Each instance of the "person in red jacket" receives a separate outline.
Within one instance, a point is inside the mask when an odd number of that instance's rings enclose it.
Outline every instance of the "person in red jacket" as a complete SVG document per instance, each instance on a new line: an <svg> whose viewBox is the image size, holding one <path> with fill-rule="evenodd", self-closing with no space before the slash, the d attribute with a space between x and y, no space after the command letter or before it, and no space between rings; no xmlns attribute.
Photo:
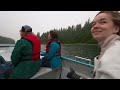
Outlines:
<svg viewBox="0 0 120 90"><path fill-rule="evenodd" d="M46 54L42 59L42 66L45 67L51 67L53 71L54 70L61 68L62 64L61 57L61 44L59 40L58 41L58 36L57 32L54 31L50 31L48 35L48 42L46 44Z"/></svg>
<svg viewBox="0 0 120 90"><path fill-rule="evenodd" d="M32 29L30 26L26 25L25 25L21 27L20 33L21 39L17 41L17 44L16 42L15 47L12 52L11 59L12 63L14 66L14 67L11 73L10 74L9 79L28 79L34 76L39 70L40 69L42 60L40 60L40 59L41 43L39 38L35 35L33 34Z"/></svg>

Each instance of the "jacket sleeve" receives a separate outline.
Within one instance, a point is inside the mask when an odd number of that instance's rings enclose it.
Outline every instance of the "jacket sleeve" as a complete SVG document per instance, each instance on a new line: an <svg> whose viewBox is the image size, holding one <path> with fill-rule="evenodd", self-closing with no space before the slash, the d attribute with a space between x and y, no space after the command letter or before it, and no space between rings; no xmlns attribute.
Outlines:
<svg viewBox="0 0 120 90"><path fill-rule="evenodd" d="M13 65L15 66L20 62L22 55L22 53L21 53L23 49L24 45L21 40L18 40L17 43L16 43L14 48L12 52L11 59Z"/></svg>
<svg viewBox="0 0 120 90"><path fill-rule="evenodd" d="M120 54L119 56L120 52L120 46L112 46L114 47L110 48L107 50L106 51L102 57L101 58L100 62L100 66L97 71L98 71L99 75L99 79L120 79Z"/></svg>
<svg viewBox="0 0 120 90"><path fill-rule="evenodd" d="M48 53L49 54L47 54L41 59L49 60L53 59L51 58L55 56L56 52L58 52L58 51L60 47L58 43L54 42L53 41L50 45L50 49Z"/></svg>

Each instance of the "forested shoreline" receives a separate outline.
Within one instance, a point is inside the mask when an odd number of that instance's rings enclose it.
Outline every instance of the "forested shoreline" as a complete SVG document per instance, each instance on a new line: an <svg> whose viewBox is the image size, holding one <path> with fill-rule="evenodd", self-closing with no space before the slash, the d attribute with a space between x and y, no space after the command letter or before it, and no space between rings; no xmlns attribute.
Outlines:
<svg viewBox="0 0 120 90"><path fill-rule="evenodd" d="M15 44L15 40L11 38L2 36L0 36L0 44Z"/></svg>
<svg viewBox="0 0 120 90"><path fill-rule="evenodd" d="M96 44L97 43L93 38L91 34L91 23L89 18L85 23L83 27L82 28L81 24L77 24L76 26L71 25L73 26L68 26L68 28L62 28L58 30L59 29L52 29L54 30L58 33L59 37L59 40L64 44L84 44L82 43L87 44ZM40 34L38 31L37 35L41 40L42 44L45 44L47 42L47 38L49 31L44 33L40 36Z"/></svg>
<svg viewBox="0 0 120 90"><path fill-rule="evenodd" d="M83 28L81 24L78 24L74 26L75 25L69 26L66 28L62 28L61 26L61 29L52 29L54 30L58 33L59 37L59 39L62 43L63 44L97 44L97 43L93 38L91 34L91 24L90 19L88 19L83 26ZM0 44L15 44L15 40L11 38L7 37L0 36ZM46 43L48 39L47 37L50 30L46 32L44 32L40 37L40 32L37 33L37 35L40 39L42 44L45 44Z"/></svg>

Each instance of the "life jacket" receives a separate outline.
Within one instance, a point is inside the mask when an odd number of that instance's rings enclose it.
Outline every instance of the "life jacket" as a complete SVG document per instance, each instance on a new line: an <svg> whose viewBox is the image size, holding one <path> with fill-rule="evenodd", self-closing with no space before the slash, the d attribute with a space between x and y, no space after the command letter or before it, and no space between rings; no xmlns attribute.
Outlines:
<svg viewBox="0 0 120 90"><path fill-rule="evenodd" d="M31 42L33 46L32 53L32 61L35 62L39 60L40 60L40 55L41 47L41 43L39 39L35 36L34 35L31 35L27 36L21 37ZM29 54L29 56L30 56L30 55Z"/></svg>
<svg viewBox="0 0 120 90"><path fill-rule="evenodd" d="M46 54L49 52L50 48L50 44L53 42L55 42L59 44L60 45L60 49L59 50L58 55L61 56L61 45L60 41L56 40L52 40L54 39L50 40L46 43Z"/></svg>

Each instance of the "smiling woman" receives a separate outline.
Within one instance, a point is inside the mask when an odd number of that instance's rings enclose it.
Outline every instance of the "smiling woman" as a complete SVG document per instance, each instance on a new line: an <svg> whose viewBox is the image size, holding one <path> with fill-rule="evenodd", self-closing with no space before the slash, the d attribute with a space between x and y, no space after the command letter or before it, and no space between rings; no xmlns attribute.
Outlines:
<svg viewBox="0 0 120 90"><path fill-rule="evenodd" d="M104 40L109 36L114 33L117 34L115 33L119 33L119 26L120 28L119 24L120 25L119 21L120 19L117 15L117 18L115 14L117 14L117 12L115 12L111 13L106 11L107 12L102 13L104 12L101 12L98 14L97 15L95 18L92 23L92 27L91 31L92 29L92 34L94 38L98 41L103 41ZM110 16L112 15L116 17L114 17Z"/></svg>
<svg viewBox="0 0 120 90"><path fill-rule="evenodd" d="M120 33L120 13L117 11L100 11L95 17L93 20L92 25L91 32L94 39L97 40L98 44L101 48L101 51L99 56L95 57L94 62L95 67L93 73L94 76L92 77L95 79L120 79L120 54L119 56L120 52L120 35L119 37ZM72 70L67 74L69 78L79 79L83 79L85 77L81 77L77 75L74 71L75 70Z"/></svg>
<svg viewBox="0 0 120 90"><path fill-rule="evenodd" d="M101 49L100 55L97 57L96 57L94 61L95 61L95 70L94 68L95 74L95 78L98 79L120 79L120 54L119 56L120 50L120 38L119 34L120 30L120 13L117 11L102 11L98 13L95 17L93 21L92 26L91 33L92 31L93 38L97 40L99 45L100 45Z"/></svg>

